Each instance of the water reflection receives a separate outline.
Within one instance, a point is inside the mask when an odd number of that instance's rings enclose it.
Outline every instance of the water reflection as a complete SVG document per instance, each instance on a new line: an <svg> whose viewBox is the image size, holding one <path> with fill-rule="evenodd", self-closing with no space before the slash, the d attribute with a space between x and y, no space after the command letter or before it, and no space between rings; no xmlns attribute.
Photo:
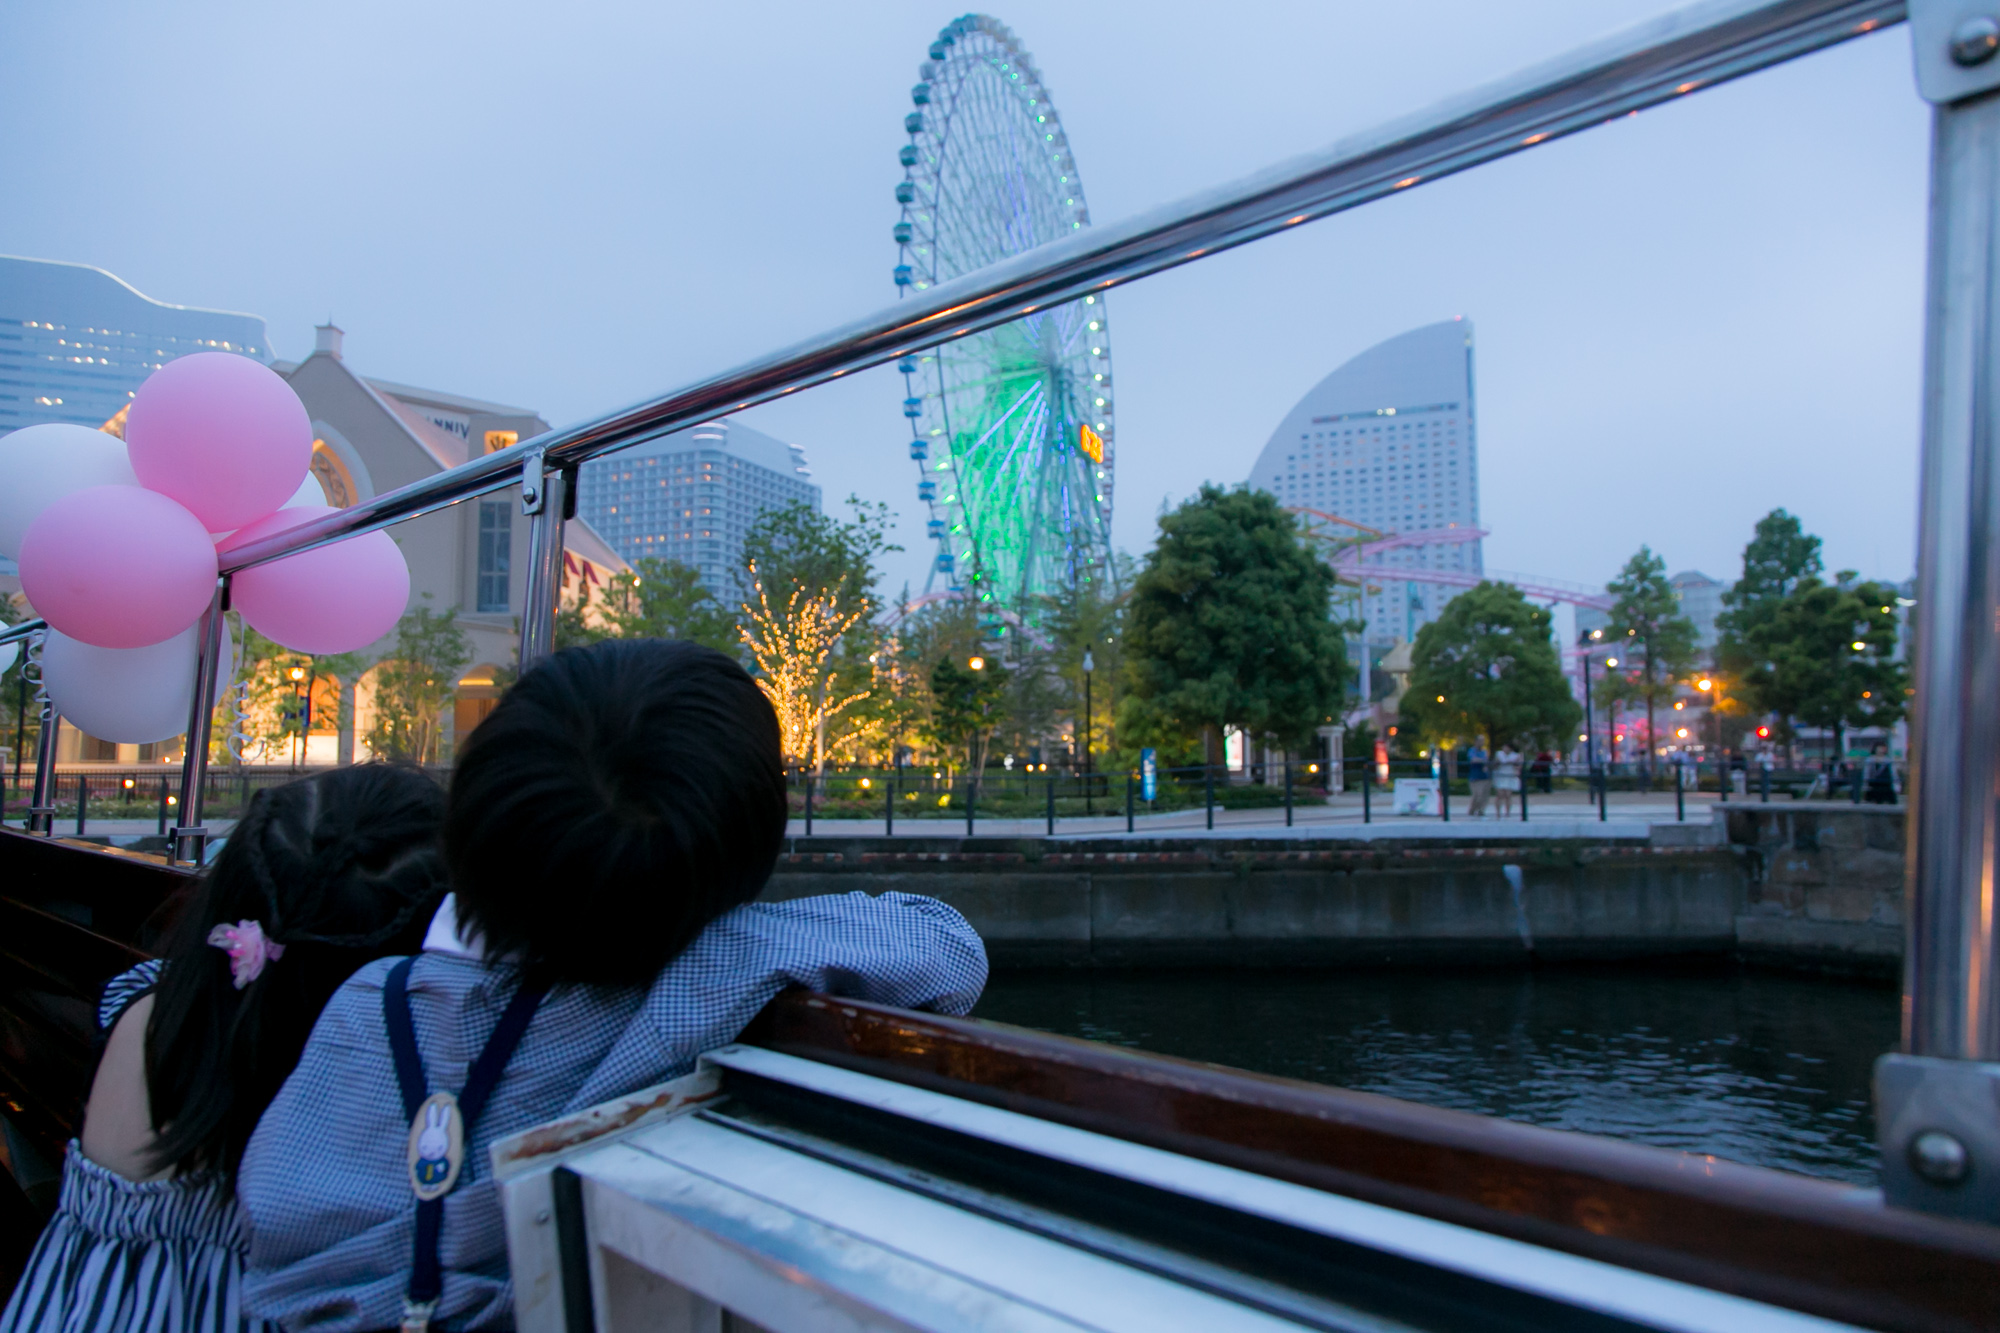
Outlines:
<svg viewBox="0 0 2000 1333"><path fill-rule="evenodd" d="M976 1012L979 1017L1559 1128L1578 1130L1871 1185L1877 1180L1869 1086L1872 1061L1897 1041L1898 996L1890 987L1745 971L1680 972L1565 968L1534 971L1106 973L1019 973L996 976Z"/></svg>

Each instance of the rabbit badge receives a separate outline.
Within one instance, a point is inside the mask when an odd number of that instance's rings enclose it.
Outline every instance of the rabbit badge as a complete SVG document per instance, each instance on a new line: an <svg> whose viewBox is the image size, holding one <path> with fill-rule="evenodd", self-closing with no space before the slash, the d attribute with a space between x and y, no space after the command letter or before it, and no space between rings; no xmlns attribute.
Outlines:
<svg viewBox="0 0 2000 1333"><path fill-rule="evenodd" d="M423 1102L411 1124L408 1147L408 1163L412 1188L420 1202L436 1199L450 1192L456 1182L463 1162L464 1144L463 1122L455 1096L447 1091L433 1094Z"/></svg>

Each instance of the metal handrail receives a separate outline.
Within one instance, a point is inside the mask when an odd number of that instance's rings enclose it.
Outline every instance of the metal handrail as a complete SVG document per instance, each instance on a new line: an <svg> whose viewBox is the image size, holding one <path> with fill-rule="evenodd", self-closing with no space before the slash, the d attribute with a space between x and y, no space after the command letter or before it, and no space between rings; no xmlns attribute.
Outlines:
<svg viewBox="0 0 2000 1333"><path fill-rule="evenodd" d="M615 412L541 435L225 554L225 574L392 524L518 483L535 462L556 473L730 411L737 411L1102 290L1234 248L1900 22L1905 16L1905 0L1710 0L1640 24L1458 97L1223 186L1201 192L1118 224L1093 227L922 292L874 314L727 371Z"/></svg>
<svg viewBox="0 0 2000 1333"><path fill-rule="evenodd" d="M40 619L32 619L11 627L0 628L0 645L27 640L40 634L48 628L47 621Z"/></svg>

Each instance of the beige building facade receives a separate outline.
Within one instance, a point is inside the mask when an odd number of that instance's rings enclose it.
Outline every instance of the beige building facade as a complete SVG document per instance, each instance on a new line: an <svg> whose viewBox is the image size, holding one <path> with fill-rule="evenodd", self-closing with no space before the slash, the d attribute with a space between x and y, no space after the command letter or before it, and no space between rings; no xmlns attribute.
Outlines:
<svg viewBox="0 0 2000 1333"><path fill-rule="evenodd" d="M345 361L342 330L330 325L318 328L314 353L298 363L274 363L307 408L314 435L312 470L330 504L343 509L549 430L548 423L530 409L364 377ZM517 488L453 505L388 529L404 554L411 573L410 610L452 611L473 653L455 682L455 699L440 719L438 759L449 760L455 742L490 711L517 661L519 616L525 592L527 531ZM349 762L369 757L365 741L371 718L371 675L396 645L393 632L358 654L370 667L355 681L322 680L313 688L313 729L302 756L307 763ZM629 566L584 521L574 519L565 525L564 600L589 597ZM62 762L148 763L178 758L179 742L143 746L109 744L64 727L58 757ZM249 762L293 763L295 752L246 755ZM116 433L122 425L122 413L105 426Z"/></svg>

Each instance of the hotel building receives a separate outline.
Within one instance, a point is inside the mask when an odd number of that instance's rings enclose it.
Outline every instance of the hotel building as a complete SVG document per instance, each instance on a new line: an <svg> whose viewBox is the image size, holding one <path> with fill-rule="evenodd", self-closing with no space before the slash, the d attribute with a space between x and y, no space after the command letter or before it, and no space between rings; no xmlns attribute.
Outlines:
<svg viewBox="0 0 2000 1333"><path fill-rule="evenodd" d="M1337 541L1435 532L1439 538L1386 551L1368 562L1375 567L1424 567L1479 575L1484 571L1481 543L1451 538L1453 530L1478 528L1479 505L1472 324L1460 318L1409 331L1358 354L1312 388L1279 424L1250 473L1249 484L1306 516L1317 533ZM1370 581L1359 600L1368 642L1378 645L1413 639L1417 627L1434 619L1455 588L1386 578Z"/></svg>

